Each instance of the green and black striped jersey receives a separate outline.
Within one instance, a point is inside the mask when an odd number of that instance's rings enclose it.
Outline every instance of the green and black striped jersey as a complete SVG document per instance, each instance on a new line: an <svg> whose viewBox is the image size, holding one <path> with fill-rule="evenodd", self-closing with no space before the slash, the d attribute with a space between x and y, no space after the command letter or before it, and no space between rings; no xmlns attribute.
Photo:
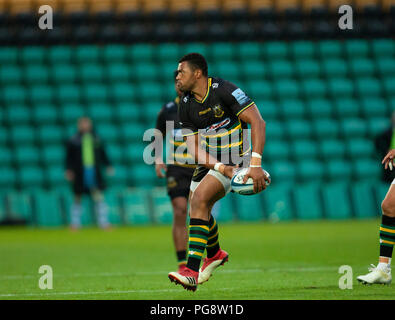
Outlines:
<svg viewBox="0 0 395 320"><path fill-rule="evenodd" d="M250 150L248 139L244 129L248 129L247 123L243 122L239 117L242 112L255 104L242 90L230 82L223 79L208 77L208 89L206 94L202 101L198 101L193 94L189 92L184 94L180 101L179 109L178 113L184 137L190 135L201 134L201 143L207 152L214 156L220 161L226 164L230 164L234 163L229 156L233 154L240 156L247 154Z"/></svg>

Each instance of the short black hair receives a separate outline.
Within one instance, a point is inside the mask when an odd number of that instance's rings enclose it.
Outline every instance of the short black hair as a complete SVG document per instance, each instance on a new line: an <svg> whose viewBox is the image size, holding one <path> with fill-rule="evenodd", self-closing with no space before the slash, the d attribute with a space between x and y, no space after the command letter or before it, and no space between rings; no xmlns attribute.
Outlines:
<svg viewBox="0 0 395 320"><path fill-rule="evenodd" d="M178 74L178 70L175 70L173 73L173 79L175 83L176 81L176 79Z"/></svg>
<svg viewBox="0 0 395 320"><path fill-rule="evenodd" d="M206 60L203 55L202 55L198 53L191 53L184 55L179 61L179 63L184 62L188 62L194 70L199 69L202 71L203 76L207 77L208 75L208 66Z"/></svg>

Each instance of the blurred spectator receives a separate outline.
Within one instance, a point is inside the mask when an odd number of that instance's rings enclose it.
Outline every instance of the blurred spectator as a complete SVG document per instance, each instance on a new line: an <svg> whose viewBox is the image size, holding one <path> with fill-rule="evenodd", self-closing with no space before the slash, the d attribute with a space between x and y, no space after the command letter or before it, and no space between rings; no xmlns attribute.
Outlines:
<svg viewBox="0 0 395 320"><path fill-rule="evenodd" d="M380 134L376 137L375 142L376 149L381 159L385 157L389 150L395 149L395 110L392 115L392 125L386 130ZM388 183L392 183L395 177L395 171L386 170L382 169L382 180Z"/></svg>
<svg viewBox="0 0 395 320"><path fill-rule="evenodd" d="M78 121L78 132L68 140L66 150L66 170L65 175L67 180L71 182L74 195L74 201L71 207L71 227L75 230L81 226L81 220L82 210L81 199L83 194L91 195L98 218L98 225L104 229L109 227L108 214L108 208L103 196L102 192L105 188L105 184L103 178L101 170L103 166L107 167L107 174L112 175L113 171L101 140L94 131L91 119L87 117L81 117Z"/></svg>

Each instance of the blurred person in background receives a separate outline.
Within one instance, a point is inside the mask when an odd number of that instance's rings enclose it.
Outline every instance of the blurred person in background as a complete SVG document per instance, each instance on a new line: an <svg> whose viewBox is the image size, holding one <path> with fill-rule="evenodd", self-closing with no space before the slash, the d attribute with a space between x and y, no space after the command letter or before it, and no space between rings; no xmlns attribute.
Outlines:
<svg viewBox="0 0 395 320"><path fill-rule="evenodd" d="M71 182L74 195L74 201L71 207L71 228L74 230L80 229L81 225L82 208L81 199L84 194L88 194L93 200L99 227L107 230L110 226L108 219L108 207L104 200L102 192L105 188L105 185L102 174L102 168L106 166L108 175L113 175L114 172L104 147L102 141L94 131L91 119L87 117L82 117L78 119L78 132L69 139L66 146L66 157L65 161L66 169L65 176L68 181Z"/></svg>
<svg viewBox="0 0 395 320"><path fill-rule="evenodd" d="M391 126L386 130L377 136L375 140L375 144L376 150L382 160L389 150L395 149L395 110L392 114L391 122ZM390 183L395 179L395 170L388 170L382 169L382 178L383 182Z"/></svg>

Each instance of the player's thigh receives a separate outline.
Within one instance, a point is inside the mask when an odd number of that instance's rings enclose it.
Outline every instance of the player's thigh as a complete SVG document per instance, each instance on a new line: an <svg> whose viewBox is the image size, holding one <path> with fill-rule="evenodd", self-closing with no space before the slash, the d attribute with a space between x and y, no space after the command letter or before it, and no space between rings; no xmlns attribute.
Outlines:
<svg viewBox="0 0 395 320"><path fill-rule="evenodd" d="M391 185L382 203L382 209L384 214L390 216L395 216L395 184L391 184Z"/></svg>
<svg viewBox="0 0 395 320"><path fill-rule="evenodd" d="M194 206L204 205L210 207L217 201L225 196L225 192L223 184L217 178L212 175L207 174L201 181L197 187L194 191L191 198L191 205Z"/></svg>
<svg viewBox="0 0 395 320"><path fill-rule="evenodd" d="M188 199L185 197L179 196L171 199L172 207L173 207L173 211L176 216L183 215L185 215L187 211Z"/></svg>

